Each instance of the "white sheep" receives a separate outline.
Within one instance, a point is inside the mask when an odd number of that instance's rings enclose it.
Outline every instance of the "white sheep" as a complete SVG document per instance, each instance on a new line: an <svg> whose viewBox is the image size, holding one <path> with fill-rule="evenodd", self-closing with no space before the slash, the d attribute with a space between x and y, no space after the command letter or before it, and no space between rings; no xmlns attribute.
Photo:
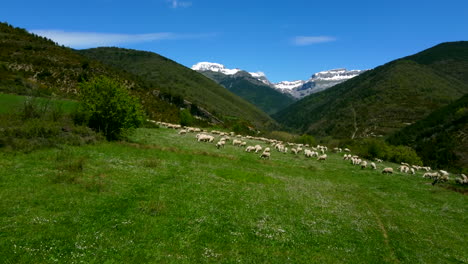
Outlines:
<svg viewBox="0 0 468 264"><path fill-rule="evenodd" d="M460 177L455 179L455 182L461 185L468 185L468 178L465 174L461 174Z"/></svg>
<svg viewBox="0 0 468 264"><path fill-rule="evenodd" d="M323 161L321 160L325 161L327 159L327 155L325 154L322 155L317 158L317 161Z"/></svg>
<svg viewBox="0 0 468 264"><path fill-rule="evenodd" d="M179 131L178 134L181 135L185 135L187 132L188 131L183 129Z"/></svg>
<svg viewBox="0 0 468 264"><path fill-rule="evenodd" d="M367 166L367 161L363 160L365 161L363 161L360 163L361 169L365 169Z"/></svg>
<svg viewBox="0 0 468 264"><path fill-rule="evenodd" d="M270 157L270 152L265 152L265 151L260 155L260 159L261 158L269 159Z"/></svg>
<svg viewBox="0 0 468 264"><path fill-rule="evenodd" d="M216 145L216 146L218 149L222 147L223 147L224 149L225 141L221 141L221 140L217 142Z"/></svg>
<svg viewBox="0 0 468 264"><path fill-rule="evenodd" d="M262 150L262 147L260 145L256 145L254 146L255 150L255 153L257 153Z"/></svg>
<svg viewBox="0 0 468 264"><path fill-rule="evenodd" d="M377 168L375 163L373 162L371 162L370 165L372 169L376 170Z"/></svg>
<svg viewBox="0 0 468 264"><path fill-rule="evenodd" d="M382 171L382 174L392 174L393 172L393 168L387 167L388 168L384 168Z"/></svg>
<svg viewBox="0 0 468 264"><path fill-rule="evenodd" d="M242 142L243 141L235 139L232 141L232 145L235 146L241 146Z"/></svg>
<svg viewBox="0 0 468 264"><path fill-rule="evenodd" d="M245 151L248 152L250 152L256 149L255 148L254 146L248 146Z"/></svg>

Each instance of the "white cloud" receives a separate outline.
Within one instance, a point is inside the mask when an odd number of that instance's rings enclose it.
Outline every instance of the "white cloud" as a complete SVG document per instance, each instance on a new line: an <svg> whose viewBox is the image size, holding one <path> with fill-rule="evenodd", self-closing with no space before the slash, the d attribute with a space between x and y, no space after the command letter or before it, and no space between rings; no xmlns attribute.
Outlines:
<svg viewBox="0 0 468 264"><path fill-rule="evenodd" d="M175 0L169 0L170 3L172 8L177 8L181 7L183 8L190 7L192 4L192 2L183 1Z"/></svg>
<svg viewBox="0 0 468 264"><path fill-rule="evenodd" d="M68 32L61 30L31 30L32 33L49 38L59 44L75 48L83 48L103 46L113 46L125 44L138 43L156 41L182 39L194 39L207 37L211 34L179 34L167 32L142 34L125 34L107 33L85 32Z"/></svg>
<svg viewBox="0 0 468 264"><path fill-rule="evenodd" d="M303 46L321 43L331 42L336 41L336 38L328 36L298 36L293 39L293 44L299 46Z"/></svg>

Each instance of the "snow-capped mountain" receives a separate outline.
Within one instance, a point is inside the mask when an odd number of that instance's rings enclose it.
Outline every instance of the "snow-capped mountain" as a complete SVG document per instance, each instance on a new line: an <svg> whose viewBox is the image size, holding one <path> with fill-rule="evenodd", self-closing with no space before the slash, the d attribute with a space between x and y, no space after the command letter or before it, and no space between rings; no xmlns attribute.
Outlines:
<svg viewBox="0 0 468 264"><path fill-rule="evenodd" d="M272 88L277 90L282 93L291 95L295 98L300 99L313 93L319 92L357 76L367 70L351 70L349 71L344 68L328 70L315 73L307 80L285 81L277 83L271 83L263 72L247 72L237 68L235 69L227 69L224 65L217 63L205 62L201 62L192 66L192 69L201 72L218 72L227 75L231 75L234 77L242 76L243 77L247 76L255 79Z"/></svg>
<svg viewBox="0 0 468 264"><path fill-rule="evenodd" d="M299 99L311 94L322 91L333 86L357 76L366 70L351 70L349 71L343 68L323 71L313 74L307 81L292 81L294 82L285 81L274 84L274 88L284 93L288 93L294 97Z"/></svg>
<svg viewBox="0 0 468 264"><path fill-rule="evenodd" d="M233 69L229 69L224 66L223 64L207 62L199 62L191 67L193 71L194 70L197 71L202 72L206 71L217 72L227 75L234 75L240 72L245 72L242 70L237 68ZM253 78L258 80L267 85L272 85L272 83L267 79L266 75L262 72L246 72Z"/></svg>

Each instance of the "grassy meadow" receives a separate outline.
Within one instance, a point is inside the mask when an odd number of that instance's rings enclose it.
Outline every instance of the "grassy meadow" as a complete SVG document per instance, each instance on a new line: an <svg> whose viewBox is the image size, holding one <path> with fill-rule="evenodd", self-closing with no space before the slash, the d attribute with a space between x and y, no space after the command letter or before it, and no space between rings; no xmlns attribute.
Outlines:
<svg viewBox="0 0 468 264"><path fill-rule="evenodd" d="M0 114L14 112L21 108L25 101L29 98L26 96L10 94L0 93ZM34 97L38 104L44 107L60 107L65 113L69 113L73 111L77 105L77 102L71 100L57 99L49 99L41 97Z"/></svg>
<svg viewBox="0 0 468 264"><path fill-rule="evenodd" d="M216 149L213 143L196 142L194 134L178 135L175 130L142 128L135 131L129 142L107 143L36 150L30 153L0 153L0 262L5 263L302 263L468 263L467 241L468 213L467 196L430 183L420 172L416 175L401 174L383 175L379 172L385 165L397 168L396 164L377 164L379 171L363 170L342 159L340 154L329 153L329 159L322 163L301 155L283 154L272 150L271 160L259 160L259 154L248 153L229 144L223 149Z"/></svg>

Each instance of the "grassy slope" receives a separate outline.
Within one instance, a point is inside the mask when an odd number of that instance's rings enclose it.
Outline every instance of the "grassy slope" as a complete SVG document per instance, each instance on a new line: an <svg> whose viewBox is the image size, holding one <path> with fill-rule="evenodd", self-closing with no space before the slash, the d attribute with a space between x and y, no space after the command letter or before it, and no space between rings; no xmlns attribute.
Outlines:
<svg viewBox="0 0 468 264"><path fill-rule="evenodd" d="M356 130L356 136L367 136L372 133L376 135L386 135L425 117L433 110L452 102L468 92L468 84L462 76L468 75L468 67L464 67L468 62L468 58L464 54L468 52L467 41L458 43L446 43L415 55L391 62L377 68L327 90L307 97L297 102L274 116L279 122L303 132L307 132L322 136L332 136L344 138L350 138ZM459 58L453 54L460 54Z"/></svg>
<svg viewBox="0 0 468 264"><path fill-rule="evenodd" d="M420 177L400 174L382 175L378 171L362 170L344 161L336 154L330 154L329 160L323 163L297 156L272 152L272 160L260 161L257 156L230 145L218 151L213 144L195 142L194 135L178 136L174 130L162 129L139 129L133 139L136 143L104 143L94 146L37 151L30 154L5 155L0 153L0 254L6 263L54 262L87 262L218 263L248 262L253 263L339 263L430 263L467 262L466 242L467 196L433 185Z"/></svg>
<svg viewBox="0 0 468 264"><path fill-rule="evenodd" d="M0 93L0 113L8 113L12 111L16 111L19 107L20 108L27 98L26 96L17 95L11 94L6 94ZM54 99L52 100L44 98L36 98L39 104L48 104L50 103L56 105L60 105L65 113L70 113L76 108L77 102L75 101L59 99Z"/></svg>
<svg viewBox="0 0 468 264"><path fill-rule="evenodd" d="M273 114L293 103L295 100L291 97L276 90L251 77L248 73L239 73L233 76L224 75L223 73L206 71L201 73L219 83L235 94L243 98L261 109L268 114Z"/></svg>
<svg viewBox="0 0 468 264"><path fill-rule="evenodd" d="M155 53L142 51L116 48L94 48L96 49L81 50L77 52L88 57L127 71L139 76L153 85L160 91L182 96L186 99L220 116L234 116L245 119L260 127L267 127L276 123L270 117L243 99L233 94L203 75Z"/></svg>
<svg viewBox="0 0 468 264"><path fill-rule="evenodd" d="M10 93L45 96L56 95L67 98L76 98L79 82L97 75L103 75L126 84L131 91L141 99L150 118L166 120L172 122L179 122L179 109L153 95L151 87L137 77L102 64L95 60L91 60L77 53L71 49L59 46L55 43L47 39L31 34L25 30L19 28L15 28L4 23L0 23L0 91Z"/></svg>

